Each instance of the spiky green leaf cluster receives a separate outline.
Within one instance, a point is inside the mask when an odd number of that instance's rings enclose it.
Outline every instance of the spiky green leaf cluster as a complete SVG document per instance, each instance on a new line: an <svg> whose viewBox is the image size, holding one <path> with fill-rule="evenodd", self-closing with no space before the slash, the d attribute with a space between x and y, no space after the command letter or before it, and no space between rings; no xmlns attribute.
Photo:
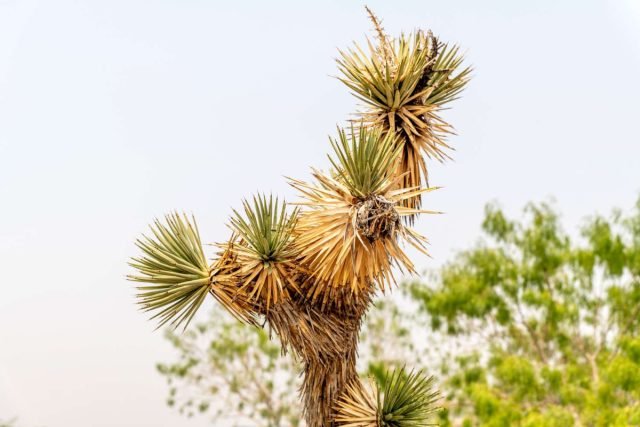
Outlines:
<svg viewBox="0 0 640 427"><path fill-rule="evenodd" d="M472 67L466 67L460 71L464 58L457 45L443 45L437 58L427 85L433 89L425 100L425 103L442 106L457 99L465 87L469 80L472 71Z"/></svg>
<svg viewBox="0 0 640 427"><path fill-rule="evenodd" d="M350 88L355 96L370 107L384 109L397 108L416 99L425 93L415 91L430 60L426 49L420 49L421 41L417 32L412 39L403 35L394 46L387 46L392 49L392 57L378 54L380 50L386 47L381 45L379 50L368 40L370 53L366 54L358 44L347 51L340 51L341 58L337 60L338 67L343 76L338 79ZM398 65L394 66L394 58L397 58Z"/></svg>
<svg viewBox="0 0 640 427"><path fill-rule="evenodd" d="M203 250L195 219L190 222L188 216L173 213L165 216L165 223L156 220L151 227L153 237L142 236L135 244L143 251L143 257L133 257L129 265L138 270L138 274L128 276L129 280L151 284L144 286L138 286L138 300L143 310L156 312L152 319L159 318L159 328L168 322L176 328L182 324L186 327L205 298L209 290L209 270Z"/></svg>
<svg viewBox="0 0 640 427"><path fill-rule="evenodd" d="M230 220L232 228L247 245L239 249L247 252L255 258L267 263L281 261L288 258L291 254L291 237L298 215L298 208L294 209L291 213L287 213L287 203L279 201L277 197L259 194L253 197L252 203L243 199L243 214L234 209L234 214Z"/></svg>
<svg viewBox="0 0 640 427"><path fill-rule="evenodd" d="M340 51L341 58L337 60L338 68L342 75L338 79L351 89L354 96L375 110L388 111L398 111L404 106L418 103L424 105L442 106L456 98L468 82L472 68L468 67L460 69L464 59L457 46L442 45L433 37L418 31L410 35L402 34L396 41L380 40L380 46L376 47L368 40L369 54L356 44L353 48L346 51Z"/></svg>
<svg viewBox="0 0 640 427"><path fill-rule="evenodd" d="M449 158L447 137L453 133L453 128L439 115L447 104L457 98L468 82L471 74L471 67L463 68L463 58L458 47L443 44L430 32L416 31L410 34L401 34L396 40L386 35L377 17L368 11L377 33L377 45L368 40L368 51L364 50L356 44L354 48L340 52L340 57L337 61L341 75L339 79L349 88L354 96L364 103L364 109L358 113L365 126L378 127L397 136L396 143L403 147L399 163L399 174L403 176L401 188L416 188L428 183L428 158L443 161ZM405 207L420 209L422 196L417 195L402 202ZM406 218L410 224L415 216L411 216Z"/></svg>
<svg viewBox="0 0 640 427"><path fill-rule="evenodd" d="M394 136L390 133L382 134L380 129L361 126L357 130L352 127L349 136L344 129L338 128L338 139L329 138L336 158L329 155L330 161L344 184L350 191L352 196L363 199L382 190L396 170L396 164L402 147L394 143Z"/></svg>
<svg viewBox="0 0 640 427"><path fill-rule="evenodd" d="M427 375L422 371L412 371L408 373L403 369L397 369L388 374L383 386L378 389L379 427L421 427L433 425L430 420L434 412L438 410L436 403L439 398L439 392L435 390L433 377Z"/></svg>

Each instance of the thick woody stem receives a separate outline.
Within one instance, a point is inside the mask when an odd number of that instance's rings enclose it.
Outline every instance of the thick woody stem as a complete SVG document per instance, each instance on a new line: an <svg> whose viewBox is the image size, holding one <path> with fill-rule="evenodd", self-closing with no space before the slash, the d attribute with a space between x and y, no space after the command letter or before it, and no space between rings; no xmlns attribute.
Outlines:
<svg viewBox="0 0 640 427"><path fill-rule="evenodd" d="M310 427L335 427L335 407L338 399L346 389L347 384L354 384L358 377L356 369L357 345L357 333L349 343L345 342L346 350L344 354L335 356L323 362L311 361L305 363L304 370L304 378L301 392L306 423Z"/></svg>
<svg viewBox="0 0 640 427"><path fill-rule="evenodd" d="M279 337L283 346L283 351L292 350L296 357L302 360L304 366L301 393L304 415L307 427L335 427L335 407L338 399L348 385L358 378L356 367L358 337L362 319L370 302L370 297L366 296L353 301L348 307L333 310L329 308L322 310L317 306L311 305L305 300L290 300L273 307L267 314L267 319L272 329Z"/></svg>

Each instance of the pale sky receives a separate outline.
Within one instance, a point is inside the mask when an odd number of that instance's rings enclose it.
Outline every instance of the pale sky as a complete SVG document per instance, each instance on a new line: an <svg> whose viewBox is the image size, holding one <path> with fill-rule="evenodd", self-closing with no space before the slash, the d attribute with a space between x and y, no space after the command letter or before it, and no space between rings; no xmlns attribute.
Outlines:
<svg viewBox="0 0 640 427"><path fill-rule="evenodd" d="M132 242L153 218L176 208L195 213L205 242L221 241L227 237L226 220L231 208L257 189L293 197L282 176L309 178L309 166L326 167L327 137L355 109L356 101L334 77L336 49L363 40L370 27L361 1L301 1L221 2L202 0L0 0L0 419L17 416L24 427L206 426L208 419L185 420L165 406L166 386L155 370L155 362L172 360L173 352L134 304L132 285L125 281L127 257L137 254ZM429 27L444 40L460 43L476 71L468 90L446 115L460 135L451 139L456 161L432 168L431 183L445 188L427 197L426 206L447 214L421 218L416 228L430 238L432 258L414 259L420 268L434 268L477 239L483 207L488 200L498 200L514 214L528 201L555 199L568 229L575 228L584 216L616 207L629 208L640 194L640 0L578 1L375 1L367 2L382 18L389 33Z"/></svg>

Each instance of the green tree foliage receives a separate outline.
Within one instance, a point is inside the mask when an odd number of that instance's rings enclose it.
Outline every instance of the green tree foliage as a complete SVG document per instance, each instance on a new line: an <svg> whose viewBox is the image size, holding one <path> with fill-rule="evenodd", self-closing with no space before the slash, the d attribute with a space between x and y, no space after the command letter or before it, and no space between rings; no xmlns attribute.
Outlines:
<svg viewBox="0 0 640 427"><path fill-rule="evenodd" d="M444 425L481 426L638 426L640 420L640 201L629 216L617 211L609 217L596 216L589 219L581 230L580 236L571 236L562 230L557 212L547 204L532 204L526 207L523 221L514 221L495 205L487 205L483 228L486 239L475 247L459 254L454 261L444 267L432 284L415 284L411 291L429 317L430 326L466 343L466 349L442 363L447 410L441 413Z"/></svg>
<svg viewBox="0 0 640 427"><path fill-rule="evenodd" d="M214 309L208 318L196 324L185 332L166 331L165 335L177 352L177 360L158 364L157 369L165 378L169 386L167 404L190 418L199 414L212 417L215 422L225 425L272 427L295 427L304 425L297 393L301 383L297 362L291 355L281 356L280 344L274 336L270 341L267 330L245 327L227 313ZM379 300L376 304L376 309L371 311L361 334L361 348L360 371L364 377L371 376L380 384L385 385L389 368L402 368L406 363L419 364L410 330L411 320L391 298Z"/></svg>

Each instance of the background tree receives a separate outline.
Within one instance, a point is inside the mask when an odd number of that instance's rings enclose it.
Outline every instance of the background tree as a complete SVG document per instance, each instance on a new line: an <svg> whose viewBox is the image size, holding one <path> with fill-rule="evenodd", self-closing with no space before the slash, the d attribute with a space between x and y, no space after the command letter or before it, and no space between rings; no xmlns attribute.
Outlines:
<svg viewBox="0 0 640 427"><path fill-rule="evenodd" d="M435 396L431 389L431 380L421 372L392 371L383 383L372 388L360 382L356 368L360 326L378 291L388 290L394 282L395 267L412 274L416 270L403 248L403 242L426 254L425 239L409 226L419 214L434 212L421 209L422 196L430 190L426 185L426 158L445 159L446 137L453 131L440 115L441 110L459 95L468 80L469 68L461 69L462 61L457 48L442 44L432 33L419 31L393 39L385 34L378 19L369 12L377 33L378 45L370 42L368 52L357 46L341 54L338 64L343 81L366 107L348 130L338 129L337 137L331 140L331 172L312 170L313 181L288 180L301 196L296 210L270 196L256 195L230 218L231 238L219 245L219 251L212 264L207 263L195 220L175 213L152 225L152 236L137 240L143 256L133 258L131 264L138 272L129 278L140 283L138 299L145 310L154 311L161 324L187 325L209 293L239 320L253 326L267 326L279 339L283 352L291 351L301 363L303 377L301 392L303 413L308 427L347 425L354 427L412 427L426 424L433 411Z"/></svg>
<svg viewBox="0 0 640 427"><path fill-rule="evenodd" d="M271 341L264 330L256 328L247 328L225 313L214 311L207 321L198 323L183 334L167 331L166 335L180 355L177 362L158 364L157 369L166 377L169 388L168 405L177 408L182 414L191 417L197 414L210 413L217 422L227 425L252 425L270 427L292 427L300 425L300 413L297 402L296 393L298 383L296 373L299 368L292 358L280 356L280 345Z"/></svg>
<svg viewBox="0 0 640 427"><path fill-rule="evenodd" d="M442 414L446 423L468 426L640 426L640 200L634 211L626 216L617 210L610 218L598 216L591 218L582 229L580 239L565 233L560 226L557 213L547 204L528 205L523 222L511 220L495 205L488 205L483 226L486 240L473 249L461 253L428 285L414 284L412 292L430 318L431 326L468 343L467 350L444 360L443 375L448 379L443 388L447 390L448 412Z"/></svg>

